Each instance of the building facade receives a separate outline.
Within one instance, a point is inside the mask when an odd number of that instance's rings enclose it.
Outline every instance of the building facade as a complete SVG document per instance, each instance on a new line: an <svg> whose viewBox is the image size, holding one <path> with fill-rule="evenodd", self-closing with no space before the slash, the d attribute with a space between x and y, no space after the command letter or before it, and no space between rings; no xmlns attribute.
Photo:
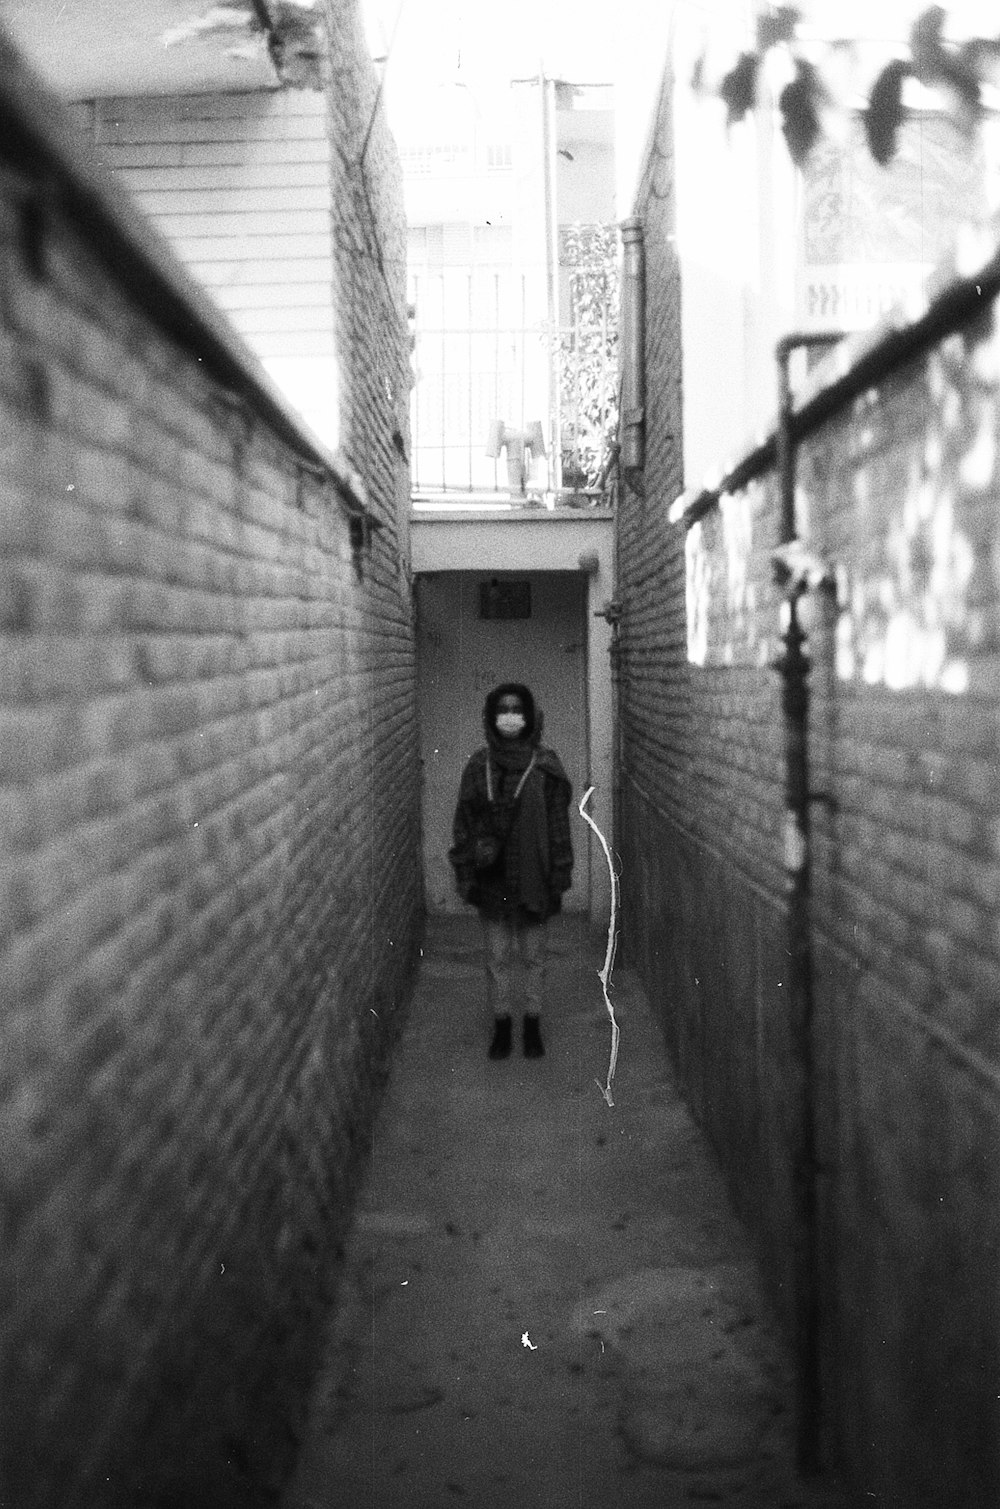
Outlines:
<svg viewBox="0 0 1000 1509"><path fill-rule="evenodd" d="M406 418L409 378L398 177L353 7L328 7L330 64L322 82L280 83L264 37L251 36L261 89L200 72L138 99L107 73L115 48L91 60L104 82L93 103L67 116L5 38L0 49L0 280L3 665L0 847L2 1036L0 1174L4 1211L0 1496L22 1506L245 1506L275 1502L295 1450L336 1262L392 1046L406 1005L422 915L414 630L407 527ZM299 287L300 233L323 270L323 351L287 347L273 359L335 364L338 383L318 394L317 429L333 417L326 445L261 362L275 354L252 289ZM323 226L280 238L278 190L261 179L289 155L325 165ZM175 7L134 7L127 66L154 15L150 71L176 56L158 44ZM199 283L225 271L244 336ZM74 8L92 44L106 15ZM225 199L241 187L262 197L258 210ZM163 236L122 185L132 182ZM243 280L274 264L275 283Z"/></svg>
<svg viewBox="0 0 1000 1509"><path fill-rule="evenodd" d="M488 493L554 493L566 482L570 488L595 482L604 460L603 435L612 432L616 387L614 286L605 290L603 330L590 285L583 289L584 270L596 263L614 281L618 250L615 236L613 106L611 88L566 84L542 74L489 91L452 83L429 88L419 116L400 120L408 233L409 300L413 311L415 384L411 411L416 496ZM508 471L512 456L504 432L519 446L530 436L523 475Z"/></svg>
<svg viewBox="0 0 1000 1509"><path fill-rule="evenodd" d="M801 238L784 246L786 324L763 319L765 284L736 276L727 320L707 311L708 264L692 271L682 117L685 73L668 69L635 203L645 248L645 292L634 313L644 332L645 454L617 511L624 941L656 1004L684 1090L715 1145L798 1349L801 1457L844 1467L856 1492L894 1505L993 1502L999 1466L991 1379L1000 1336L984 1296L993 1289L999 1103L993 1009L1000 969L992 901L996 887L995 654L997 454L996 225L950 226L955 248L915 299L913 166L940 151L940 121L916 122L895 174L881 179L880 220L859 211L873 178L825 152L795 191L812 209L801 235L823 262L795 261ZM860 322L878 311L859 295L902 267L905 301L885 324L853 336L808 375L793 375L788 427L737 428L777 408L780 335ZM730 394L710 405L705 359L727 353ZM922 232L944 246L950 228L943 214ZM976 175L972 208L983 206L988 180Z"/></svg>

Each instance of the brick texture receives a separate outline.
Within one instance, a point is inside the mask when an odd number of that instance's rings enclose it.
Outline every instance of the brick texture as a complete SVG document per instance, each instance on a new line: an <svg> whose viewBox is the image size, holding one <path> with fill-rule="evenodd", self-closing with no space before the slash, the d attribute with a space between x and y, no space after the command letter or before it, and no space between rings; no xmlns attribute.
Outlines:
<svg viewBox="0 0 1000 1509"><path fill-rule="evenodd" d="M1000 436L1000 341L982 329L968 329L885 383L806 446L799 474L816 544L838 567L839 601L819 614L814 640L812 739L815 785L835 799L816 806L814 913L824 1152L831 1370L838 1406L837 1428L858 1480L890 1503L995 1503L1000 1466L994 1380L1000 1360L1000 1326L989 1295L1000 1241L1000 1044L995 1011L1000 962L996 915L1000 781L995 760L998 719L995 520L993 515Z"/></svg>
<svg viewBox="0 0 1000 1509"><path fill-rule="evenodd" d="M72 173L20 151L0 165L0 792L0 1000L0 1191L5 1229L0 1263L0 1498L23 1509L107 1505L213 1508L271 1502L293 1453L331 1271L408 988L421 913L412 610L400 513L406 485L404 414L408 361L399 273L379 267L378 250L402 241L389 143L380 129L368 154L369 195L338 201L337 230L367 250L347 299L365 297L364 317L340 317L351 450L377 523L369 549L353 550L343 488L311 466L254 395L221 380L194 314L183 339L164 328L156 285L124 284L105 240L72 191ZM354 31L339 39L345 77L368 68Z"/></svg>
<svg viewBox="0 0 1000 1509"><path fill-rule="evenodd" d="M805 442L799 453L800 510L813 545L836 566L837 596L811 600L812 902L815 991L815 1113L818 1136L826 1445L862 1492L892 1506L994 1505L1000 1474L996 1403L1000 1332L993 1296L1000 1234L1000 1037L995 1010L1000 971L996 900L1000 878L996 496L1000 450L1000 339L988 323L962 331L878 386ZM738 1206L754 1232L779 1306L793 1324L793 1153L799 1088L787 1003L782 714L774 659L780 649L780 605L769 562L779 538L777 484L771 475L714 511L688 534L665 523L665 511L682 486L676 459L679 412L678 282L669 239L669 133L661 125L639 207L647 228L647 457L645 497L626 496L619 517L625 944L654 998L685 1091L717 1147Z"/></svg>

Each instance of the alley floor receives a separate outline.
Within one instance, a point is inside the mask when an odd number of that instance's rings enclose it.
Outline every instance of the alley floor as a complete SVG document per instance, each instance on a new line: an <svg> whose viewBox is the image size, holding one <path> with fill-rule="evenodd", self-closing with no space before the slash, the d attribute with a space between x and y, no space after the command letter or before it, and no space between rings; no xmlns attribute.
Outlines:
<svg viewBox="0 0 1000 1509"><path fill-rule="evenodd" d="M376 1131L372 1160L358 1206L311 1428L285 1509L438 1509L463 1502L473 1509L663 1509L709 1503L749 1509L840 1509L847 1501L832 1484L800 1483L794 1471L793 1398L789 1363L760 1290L759 1277L713 1159L674 1088L661 1037L633 976L616 968L612 994L622 1033L611 1107L601 1093L609 1068L610 1026L598 976L606 939L576 918L552 925L545 1058L490 1062L478 929L473 917L430 920L416 994Z"/></svg>

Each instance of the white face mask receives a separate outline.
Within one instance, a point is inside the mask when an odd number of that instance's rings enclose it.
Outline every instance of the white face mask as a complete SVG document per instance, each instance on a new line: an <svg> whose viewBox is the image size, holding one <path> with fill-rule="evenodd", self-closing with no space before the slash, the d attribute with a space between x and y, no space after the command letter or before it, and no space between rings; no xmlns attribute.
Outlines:
<svg viewBox="0 0 1000 1509"><path fill-rule="evenodd" d="M497 714L495 721L497 730L502 736L515 738L526 728L526 721L523 715L517 712L502 712Z"/></svg>

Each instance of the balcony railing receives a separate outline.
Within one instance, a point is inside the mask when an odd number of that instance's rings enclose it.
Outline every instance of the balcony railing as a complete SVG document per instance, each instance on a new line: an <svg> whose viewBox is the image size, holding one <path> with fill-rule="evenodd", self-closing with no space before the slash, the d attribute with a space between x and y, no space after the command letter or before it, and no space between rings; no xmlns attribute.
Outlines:
<svg viewBox="0 0 1000 1509"><path fill-rule="evenodd" d="M546 441L546 457L532 457L526 483L527 497L555 494L582 504L607 492L606 455L617 421L618 365L613 343L579 322L553 329L544 321L533 323L525 317L528 289L508 274L454 271L445 280L430 277L410 283L416 314L414 326L415 382L411 402L412 485L415 497L461 495L508 501L512 492L506 458L487 455L492 427L499 421L524 429L537 422ZM560 466L557 473L551 453L553 428L548 410L552 362L558 363Z"/></svg>

